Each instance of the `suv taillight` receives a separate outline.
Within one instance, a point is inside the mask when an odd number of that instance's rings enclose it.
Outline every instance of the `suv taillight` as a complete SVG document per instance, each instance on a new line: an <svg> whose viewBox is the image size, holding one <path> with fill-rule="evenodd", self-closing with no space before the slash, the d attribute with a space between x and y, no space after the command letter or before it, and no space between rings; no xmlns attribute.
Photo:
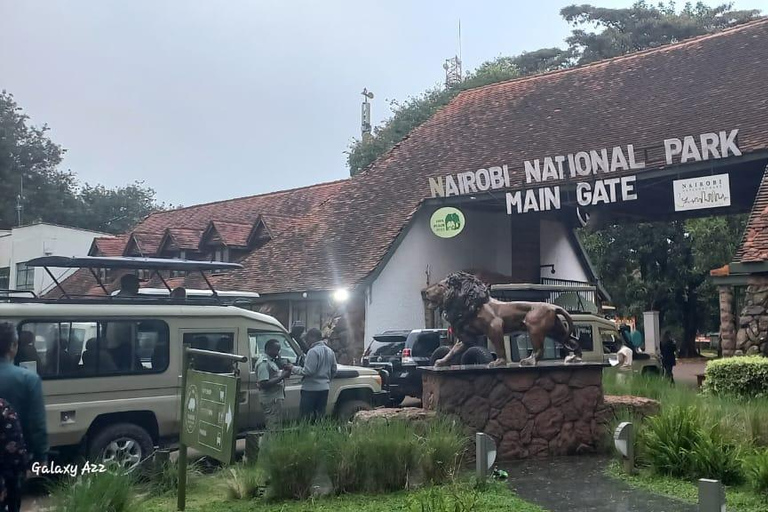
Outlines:
<svg viewBox="0 0 768 512"><path fill-rule="evenodd" d="M410 364L414 364L414 361L412 357L412 352L410 348L404 348L402 351L402 363L403 365Z"/></svg>

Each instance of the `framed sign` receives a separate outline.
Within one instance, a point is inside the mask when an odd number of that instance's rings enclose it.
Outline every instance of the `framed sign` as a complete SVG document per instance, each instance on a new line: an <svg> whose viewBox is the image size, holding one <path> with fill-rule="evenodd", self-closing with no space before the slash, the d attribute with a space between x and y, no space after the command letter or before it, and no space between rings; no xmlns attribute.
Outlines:
<svg viewBox="0 0 768 512"><path fill-rule="evenodd" d="M464 229L465 223L465 218L463 214L459 209L452 207L443 207L434 212L430 219L430 227L433 233L439 237L444 238L451 238L457 236Z"/></svg>
<svg viewBox="0 0 768 512"><path fill-rule="evenodd" d="M731 205L729 174L721 174L673 181L673 190L675 207L675 211L683 211L712 208L727 207Z"/></svg>

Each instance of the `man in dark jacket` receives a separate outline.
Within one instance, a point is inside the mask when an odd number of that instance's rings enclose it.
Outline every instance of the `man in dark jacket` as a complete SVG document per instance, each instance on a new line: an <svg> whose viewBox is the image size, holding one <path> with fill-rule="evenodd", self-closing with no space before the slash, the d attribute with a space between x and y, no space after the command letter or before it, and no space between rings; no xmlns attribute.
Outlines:
<svg viewBox="0 0 768 512"><path fill-rule="evenodd" d="M18 339L15 325L4 321L0 326L0 398L4 399L18 414L25 442L32 462L46 463L47 458L48 442L42 386L40 376L26 369L13 364L18 348ZM14 498L14 502L8 504L10 511L19 510L21 496L19 492Z"/></svg>
<svg viewBox="0 0 768 512"><path fill-rule="evenodd" d="M676 364L676 346L674 341L671 336L669 331L665 331L660 344L660 351L662 360L662 364L665 376L674 384L673 372L673 368Z"/></svg>

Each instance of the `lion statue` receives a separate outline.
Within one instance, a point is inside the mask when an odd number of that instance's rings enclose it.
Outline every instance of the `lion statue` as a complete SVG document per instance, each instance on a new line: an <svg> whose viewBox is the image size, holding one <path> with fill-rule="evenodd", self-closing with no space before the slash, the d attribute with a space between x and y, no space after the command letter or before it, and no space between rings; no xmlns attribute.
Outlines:
<svg viewBox="0 0 768 512"><path fill-rule="evenodd" d="M436 366L447 366L454 357L464 351L468 343L480 336L485 336L492 342L498 357L490 366L498 366L506 364L503 334L526 329L530 337L533 353L528 357L520 361L520 365L536 365L537 361L543 357L544 340L547 335L552 336L571 352L564 362L575 362L581 359L581 350L577 338L573 337L574 327L570 315L561 307L547 303L535 302L502 302L491 297L488 287L474 275L464 272L454 272L441 281L425 289L423 293L425 300L433 305L442 309L444 316L451 326L457 338L456 342L445 357L435 362Z"/></svg>

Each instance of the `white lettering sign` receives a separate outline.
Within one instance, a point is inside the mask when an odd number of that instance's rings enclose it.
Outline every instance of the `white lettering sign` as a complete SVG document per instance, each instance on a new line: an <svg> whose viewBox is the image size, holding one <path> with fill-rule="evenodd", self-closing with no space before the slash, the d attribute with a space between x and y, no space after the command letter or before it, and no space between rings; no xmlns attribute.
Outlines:
<svg viewBox="0 0 768 512"><path fill-rule="evenodd" d="M646 168L646 163L636 151L633 144L545 157L524 161L521 170L527 184L544 183L550 181L561 181L642 169ZM728 131L710 132L695 136L689 135L682 138L668 138L662 142L666 166L742 155L737 143L738 129ZM482 193L511 187L510 173L507 165L500 165L428 179L431 197L447 197ZM635 175L614 178L606 177L593 182L579 182L576 187L577 203L582 206L592 206L620 201L636 200ZM560 185L506 193L507 210L509 214L560 209ZM713 191L711 196L686 196L679 205L676 187L676 210L730 206L730 193L726 174L726 198L721 190ZM717 203L728 200L727 204Z"/></svg>
<svg viewBox="0 0 768 512"><path fill-rule="evenodd" d="M679 180L675 180L673 184L675 211L682 211L721 207L727 207L731 205L729 178L729 174L722 174L718 175Z"/></svg>

